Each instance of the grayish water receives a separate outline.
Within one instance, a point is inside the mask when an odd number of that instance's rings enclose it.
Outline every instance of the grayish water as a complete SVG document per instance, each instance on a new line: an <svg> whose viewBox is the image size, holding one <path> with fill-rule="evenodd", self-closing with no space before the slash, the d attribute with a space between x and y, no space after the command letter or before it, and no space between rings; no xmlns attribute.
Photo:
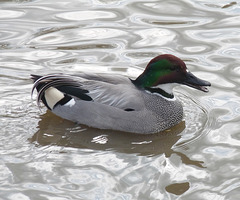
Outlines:
<svg viewBox="0 0 240 200"><path fill-rule="evenodd" d="M239 199L240 187L240 77L240 7L239 2L230 1L188 0L155 1L127 0L73 0L69 1L63 0L56 1L52 0L21 0L11 1L5 0L0 2L0 153L0 200L7 200L68 200L73 199L92 200L109 199L113 200L158 199L179 199L234 200ZM30 93L32 85L29 74L45 74L57 72L72 73L85 71L94 72L116 73L136 78L151 58L162 53L173 54L183 59L190 70L198 76L211 82L212 86L207 94L182 86L175 89L175 93L184 105L185 114L183 123L165 132L147 136L92 129L61 119L43 109L39 111L35 102L31 101Z"/></svg>

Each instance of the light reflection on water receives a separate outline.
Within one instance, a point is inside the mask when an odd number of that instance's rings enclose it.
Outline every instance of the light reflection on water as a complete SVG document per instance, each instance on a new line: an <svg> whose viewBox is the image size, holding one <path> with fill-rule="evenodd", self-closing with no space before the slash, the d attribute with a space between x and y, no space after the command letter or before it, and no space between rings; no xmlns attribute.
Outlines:
<svg viewBox="0 0 240 200"><path fill-rule="evenodd" d="M240 191L239 164L240 131L239 70L240 34L239 23L239 3L226 1L140 1L136 0L126 1L97 0L91 1L42 1L1 1L0 18L0 117L0 183L0 198L7 199L141 199L237 199ZM148 136L92 129L63 120L44 110L40 112L30 98L32 84L29 78L29 74L44 74L57 72L74 73L85 71L94 72L117 73L132 77L139 75L149 60L153 57L163 53L169 53L179 56L187 63L188 68L198 76L211 82L212 86L207 94L183 86L175 89L175 94L183 104L185 113L183 122L166 132Z"/></svg>

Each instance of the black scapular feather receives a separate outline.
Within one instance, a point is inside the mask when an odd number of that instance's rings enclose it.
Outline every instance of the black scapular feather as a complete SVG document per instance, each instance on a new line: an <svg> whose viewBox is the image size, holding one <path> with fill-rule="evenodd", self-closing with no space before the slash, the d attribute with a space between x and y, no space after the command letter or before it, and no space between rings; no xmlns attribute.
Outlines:
<svg viewBox="0 0 240 200"><path fill-rule="evenodd" d="M71 79L67 76L59 74L55 75L41 76L35 75L31 75L31 79L33 80L35 84L34 85L33 90L36 88L38 92L38 103L41 99L45 105L47 105L46 102L44 95L44 93L48 88L53 87L57 88L57 89L65 94L65 98L66 96L70 96L78 98L82 100L88 101L92 101L93 99L88 95L86 94L90 91L81 88L81 84L77 83L76 81Z"/></svg>

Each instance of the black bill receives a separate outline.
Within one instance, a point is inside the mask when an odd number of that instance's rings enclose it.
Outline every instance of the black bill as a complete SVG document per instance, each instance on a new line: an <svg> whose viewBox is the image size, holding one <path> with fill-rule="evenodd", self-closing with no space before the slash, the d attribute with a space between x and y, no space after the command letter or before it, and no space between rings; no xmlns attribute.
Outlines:
<svg viewBox="0 0 240 200"><path fill-rule="evenodd" d="M208 92L209 91L207 87L207 86L211 86L211 83L207 81L200 79L192 74L191 72L187 72L185 79L183 83L184 84L190 87L192 87L196 89L200 90L204 92Z"/></svg>

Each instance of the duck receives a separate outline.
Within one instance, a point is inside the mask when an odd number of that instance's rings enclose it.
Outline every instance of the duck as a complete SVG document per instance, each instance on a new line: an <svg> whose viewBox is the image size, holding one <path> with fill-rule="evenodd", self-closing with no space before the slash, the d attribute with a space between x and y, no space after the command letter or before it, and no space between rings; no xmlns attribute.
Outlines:
<svg viewBox="0 0 240 200"><path fill-rule="evenodd" d="M204 92L208 92L208 86L212 86L210 82L200 79L188 70L184 61L174 55L168 54L162 54L150 60L145 69L136 79L132 79L123 75L83 73L73 74L62 74L62 73L43 75L30 75L33 82L32 94L37 90L37 95L36 100L39 107L43 103L51 112L60 117L74 122L83 125L94 128L127 132L142 134L151 134L160 132L169 129L182 121L183 117L183 107L180 101L173 95L173 88L178 85L185 85Z"/></svg>

